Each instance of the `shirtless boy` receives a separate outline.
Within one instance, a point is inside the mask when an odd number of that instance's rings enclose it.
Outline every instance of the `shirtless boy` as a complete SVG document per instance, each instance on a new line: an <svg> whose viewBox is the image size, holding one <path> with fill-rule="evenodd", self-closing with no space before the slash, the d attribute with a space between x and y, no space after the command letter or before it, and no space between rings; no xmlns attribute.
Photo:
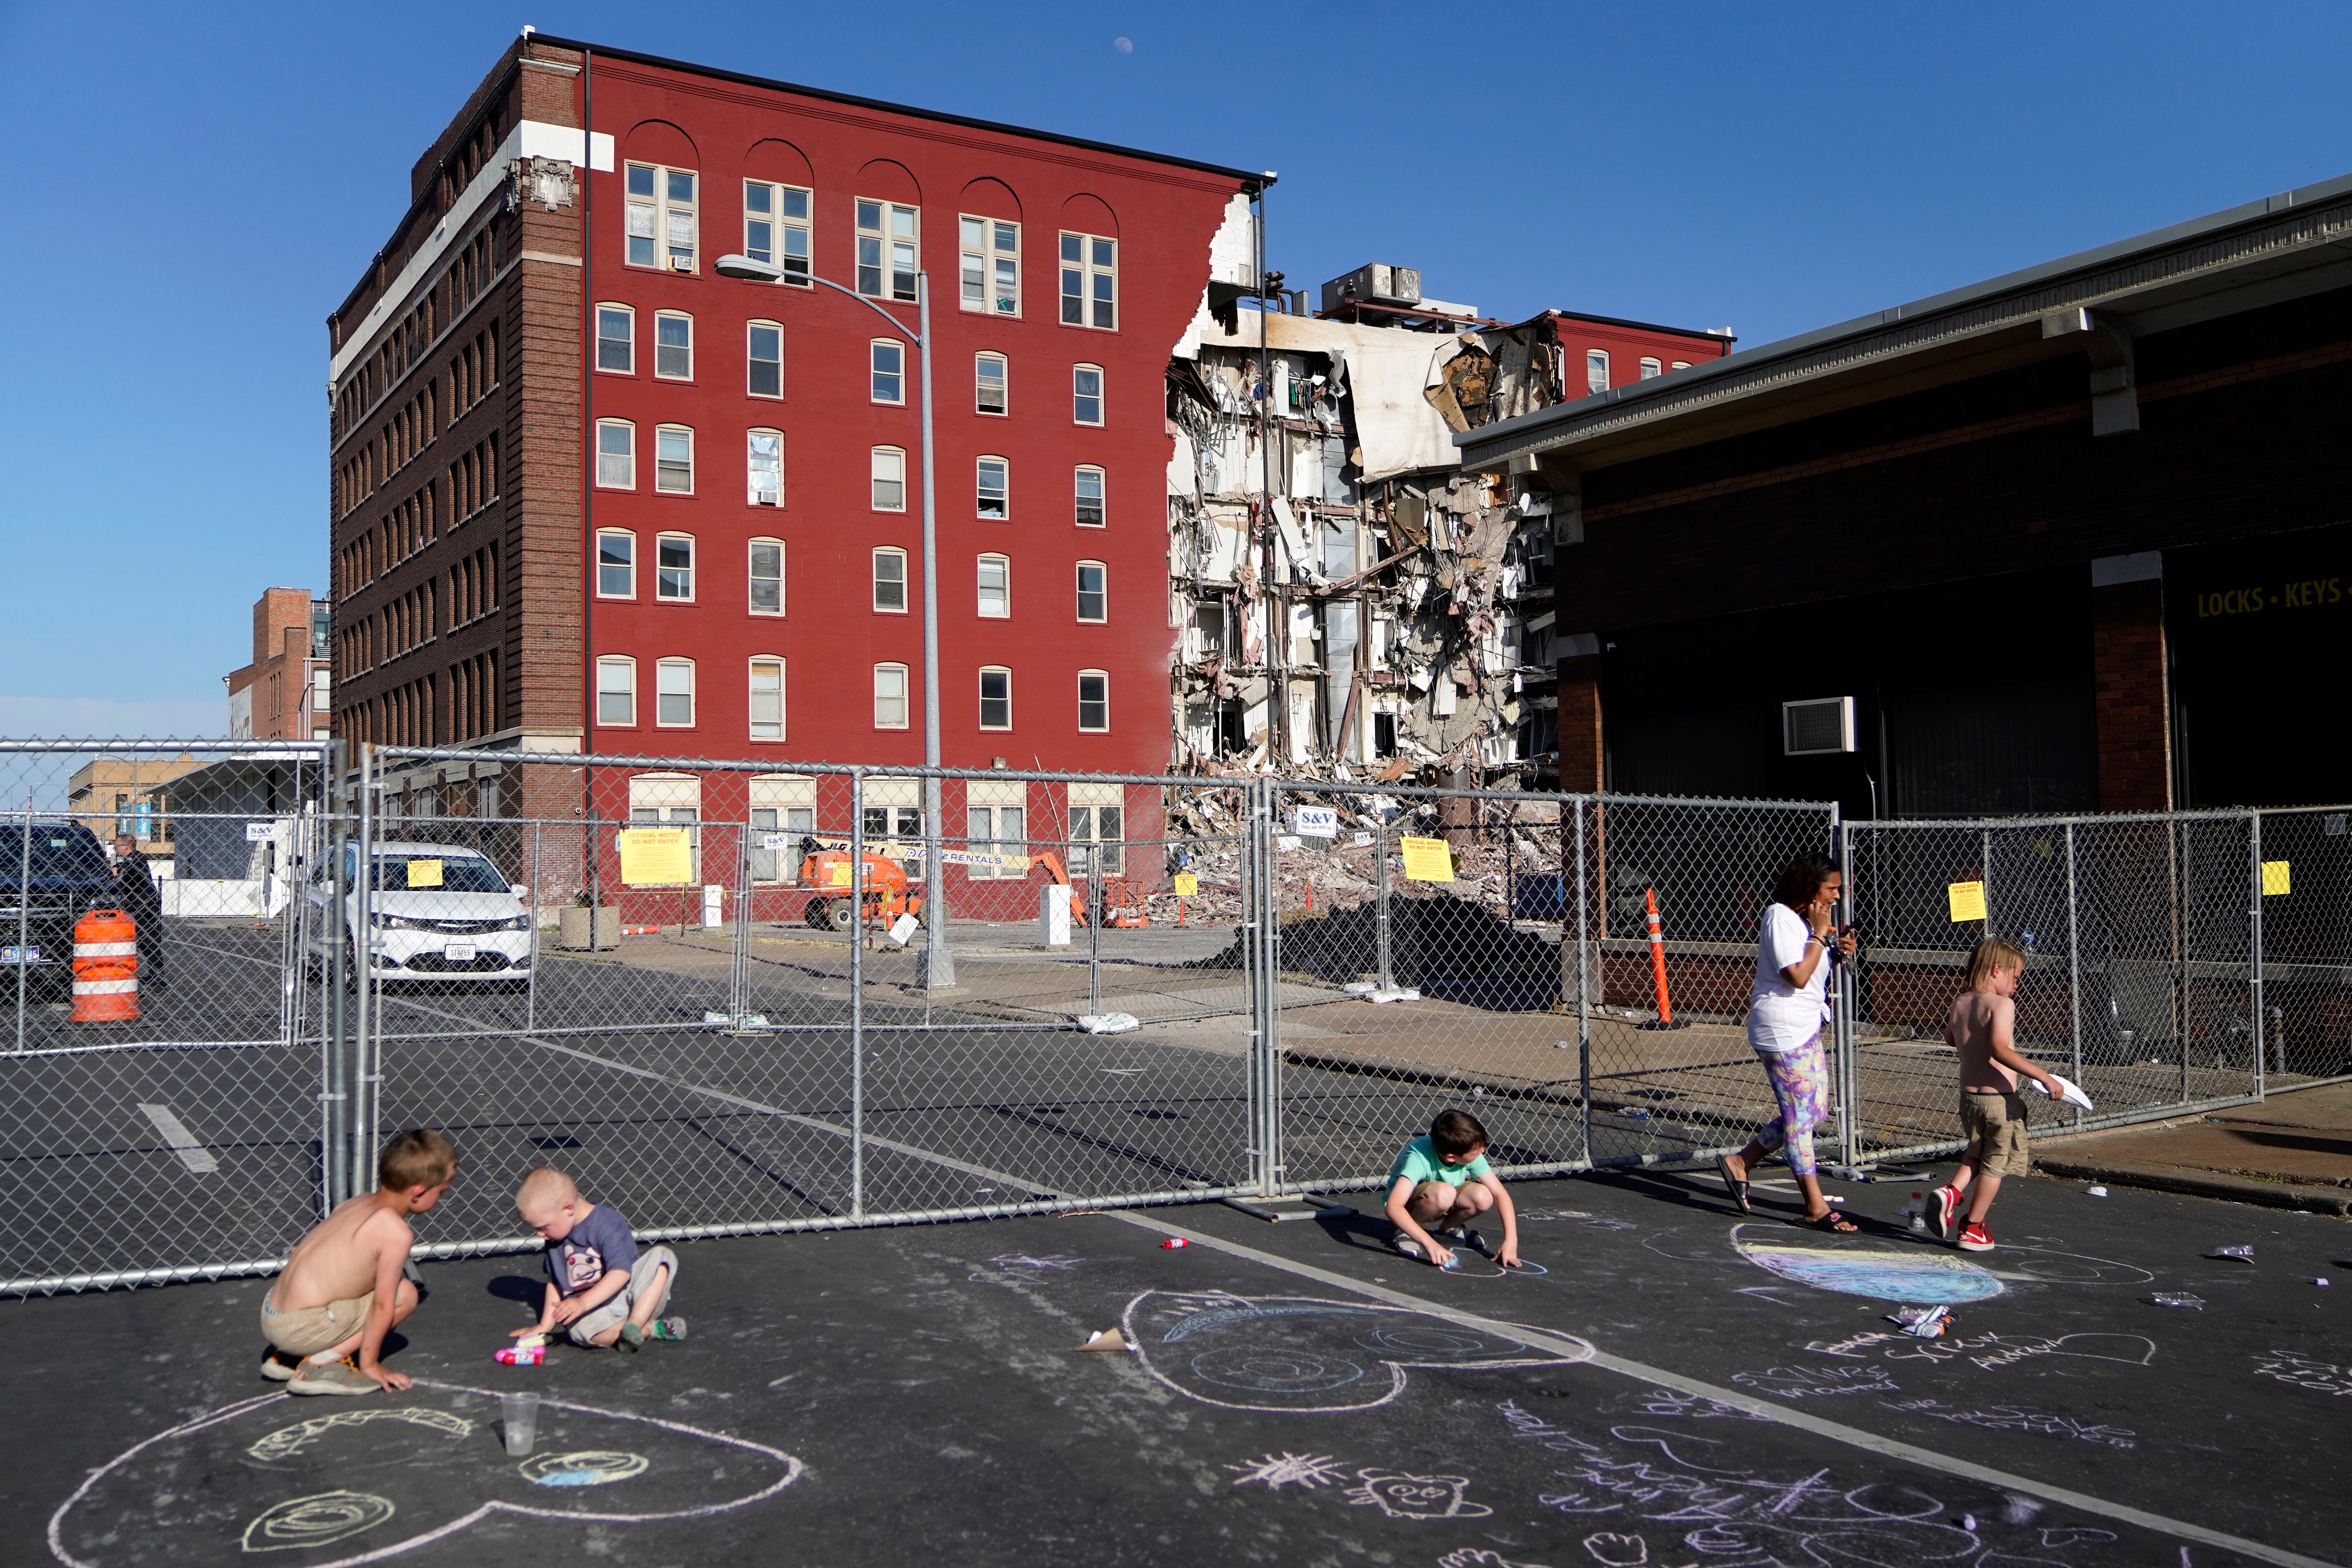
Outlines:
<svg viewBox="0 0 2352 1568"><path fill-rule="evenodd" d="M1971 1194L1957 1246L1969 1251L1992 1251L1996 1243L1983 1221L2005 1175L2025 1173L2029 1168L2026 1108L2017 1084L2019 1074L2039 1081L2055 1098L2063 1098L2063 1085L2015 1051L2013 1037L2015 1013L2013 995L2025 963L2020 948L1996 938L1986 938L1973 950L1968 973L1969 987L1953 1004L1943 1035L1960 1058L1960 1125L1969 1145L1950 1184L1936 1190L1934 1213L1939 1235L1949 1237L1964 1196Z"/></svg>
<svg viewBox="0 0 2352 1568"><path fill-rule="evenodd" d="M404 1274L414 1237L407 1217L431 1209L451 1184L458 1160L454 1145L437 1131L411 1130L388 1142L379 1158L379 1191L344 1202L298 1243L261 1305L261 1329L273 1348L261 1363L263 1377L287 1383L289 1394L354 1395L410 1387L410 1378L379 1364L384 1335L415 1310L421 1298Z"/></svg>

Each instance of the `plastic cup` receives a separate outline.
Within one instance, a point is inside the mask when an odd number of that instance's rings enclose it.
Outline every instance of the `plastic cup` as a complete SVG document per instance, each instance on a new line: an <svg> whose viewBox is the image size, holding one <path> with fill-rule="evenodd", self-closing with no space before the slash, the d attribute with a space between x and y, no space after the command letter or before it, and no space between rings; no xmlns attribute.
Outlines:
<svg viewBox="0 0 2352 1568"><path fill-rule="evenodd" d="M501 1394L504 1441L508 1456L520 1458L530 1454L535 1441L537 1418L542 1396L535 1393L509 1393Z"/></svg>

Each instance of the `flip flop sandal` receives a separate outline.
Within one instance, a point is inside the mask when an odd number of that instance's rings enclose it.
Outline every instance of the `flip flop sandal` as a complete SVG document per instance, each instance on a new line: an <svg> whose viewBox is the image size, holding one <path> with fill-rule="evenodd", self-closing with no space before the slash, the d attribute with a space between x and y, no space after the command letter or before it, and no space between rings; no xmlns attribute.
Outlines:
<svg viewBox="0 0 2352 1568"><path fill-rule="evenodd" d="M1796 1221L1803 1226L1832 1234L1858 1234L1859 1226L1852 1223L1837 1209L1832 1208L1821 1216Z"/></svg>
<svg viewBox="0 0 2352 1568"><path fill-rule="evenodd" d="M1749 1182L1733 1176L1727 1156L1717 1156L1715 1162L1716 1168L1732 1201L1743 1215L1752 1214L1749 1199Z"/></svg>

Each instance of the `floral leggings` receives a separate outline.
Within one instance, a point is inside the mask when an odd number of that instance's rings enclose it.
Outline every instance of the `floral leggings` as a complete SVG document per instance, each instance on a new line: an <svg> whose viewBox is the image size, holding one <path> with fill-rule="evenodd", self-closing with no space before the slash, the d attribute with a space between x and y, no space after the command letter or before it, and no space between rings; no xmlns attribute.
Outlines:
<svg viewBox="0 0 2352 1568"><path fill-rule="evenodd" d="M1767 1072L1780 1115L1758 1129L1754 1142L1767 1153L1784 1149L1789 1168L1799 1175L1814 1175L1818 1170L1812 1142L1814 1129L1829 1118L1828 1078L1824 1051L1819 1036L1804 1045L1785 1052L1756 1051Z"/></svg>

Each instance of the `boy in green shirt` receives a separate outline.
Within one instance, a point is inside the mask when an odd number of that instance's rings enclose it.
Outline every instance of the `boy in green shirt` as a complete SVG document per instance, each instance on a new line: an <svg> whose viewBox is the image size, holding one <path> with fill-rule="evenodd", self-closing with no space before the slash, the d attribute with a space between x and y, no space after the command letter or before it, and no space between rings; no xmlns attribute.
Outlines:
<svg viewBox="0 0 2352 1568"><path fill-rule="evenodd" d="M1384 1210L1401 1234L1395 1245L1408 1257L1423 1257L1440 1268L1451 1267L1453 1255L1426 1227L1436 1225L1459 1242L1483 1251L1483 1239L1466 1227L1469 1221L1492 1209L1501 1214L1505 1238L1496 1259L1505 1268L1517 1268L1516 1212L1502 1181L1492 1171L1483 1153L1489 1140L1482 1124L1467 1112L1449 1109L1434 1118L1428 1136L1413 1140L1398 1154L1389 1174L1390 1187Z"/></svg>

